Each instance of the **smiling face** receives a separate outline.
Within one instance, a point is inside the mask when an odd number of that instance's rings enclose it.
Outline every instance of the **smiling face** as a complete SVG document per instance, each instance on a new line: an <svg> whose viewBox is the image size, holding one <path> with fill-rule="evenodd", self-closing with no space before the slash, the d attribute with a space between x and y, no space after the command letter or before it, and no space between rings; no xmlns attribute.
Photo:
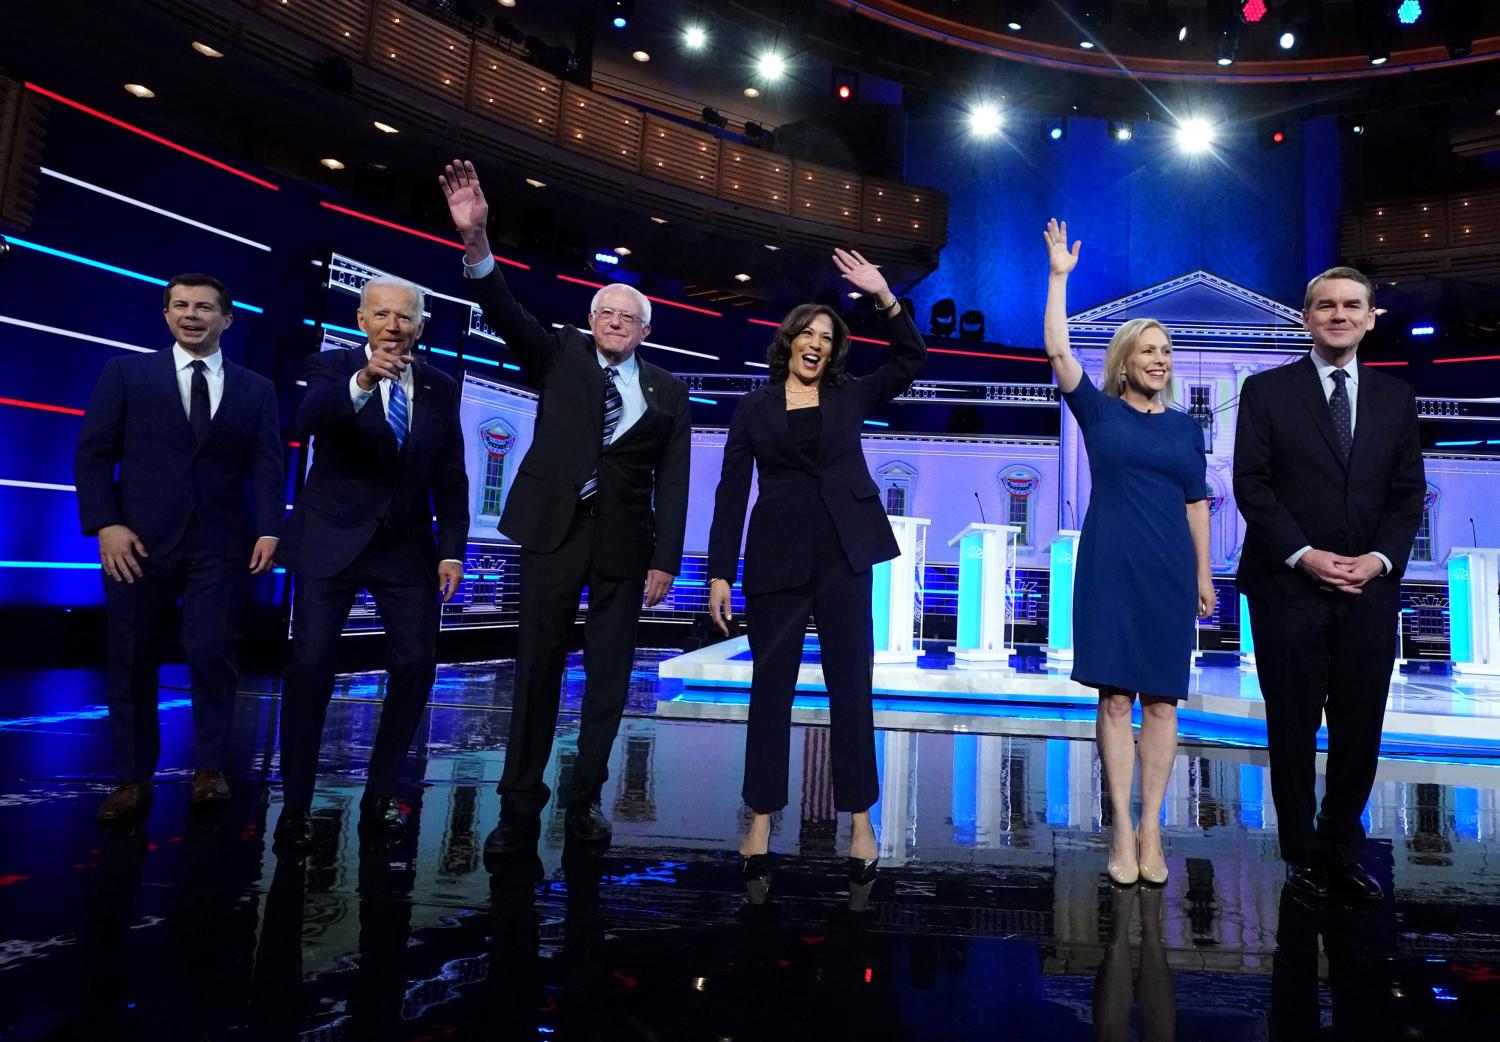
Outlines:
<svg viewBox="0 0 1500 1042"><path fill-rule="evenodd" d="M172 287L164 313L167 324L177 342L189 353L201 357L213 354L218 349L221 335L232 323L233 315L223 310L218 291L210 286L177 285Z"/></svg>
<svg viewBox="0 0 1500 1042"><path fill-rule="evenodd" d="M1148 399L1153 399L1170 384L1172 372L1172 349L1163 330L1154 326L1149 326L1137 338L1133 349L1123 360L1124 386Z"/></svg>
<svg viewBox="0 0 1500 1042"><path fill-rule="evenodd" d="M372 285L367 287L363 305L357 312L357 321L361 330L368 336L372 349L397 356L410 355L415 347L423 329L423 318L420 307L412 292L401 286Z"/></svg>
<svg viewBox="0 0 1500 1042"><path fill-rule="evenodd" d="M589 314L589 326L594 335L596 346L612 363L617 363L629 357L650 332L650 325L643 322L638 301L632 293L622 287L609 286L599 295L594 311Z"/></svg>
<svg viewBox="0 0 1500 1042"><path fill-rule="evenodd" d="M1375 324L1375 315L1370 306L1368 292L1365 286L1355 280L1346 278L1325 278L1316 283L1309 294L1309 302L1303 313L1303 325L1311 335L1318 353L1328 362L1341 363L1355 352L1364 336Z"/></svg>
<svg viewBox="0 0 1500 1042"><path fill-rule="evenodd" d="M826 314L818 313L792 338L788 363L788 376L805 385L814 385L820 382L834 349L834 331L832 321Z"/></svg>

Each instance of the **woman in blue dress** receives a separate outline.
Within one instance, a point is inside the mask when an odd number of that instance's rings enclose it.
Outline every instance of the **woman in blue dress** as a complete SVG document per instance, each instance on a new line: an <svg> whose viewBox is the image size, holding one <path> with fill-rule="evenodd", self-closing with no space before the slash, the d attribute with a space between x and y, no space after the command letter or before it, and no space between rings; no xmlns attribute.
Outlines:
<svg viewBox="0 0 1500 1042"><path fill-rule="evenodd" d="M1201 428L1186 412L1172 408L1172 347L1169 332L1153 319L1135 319L1122 324L1106 350L1101 388L1093 386L1069 347L1065 284L1078 261L1081 242L1068 246L1066 225L1053 219L1044 232L1051 264L1044 325L1046 350L1065 401L1080 427L1089 460L1091 491L1080 542L1074 594L1074 681L1099 689L1096 738L1114 816L1108 872L1116 884L1165 883L1167 874L1160 829L1162 801L1177 747L1177 702L1186 696L1197 618L1210 616L1216 601L1210 570L1205 450ZM1137 695L1142 703L1140 825L1131 829L1131 795L1136 751L1131 715Z"/></svg>

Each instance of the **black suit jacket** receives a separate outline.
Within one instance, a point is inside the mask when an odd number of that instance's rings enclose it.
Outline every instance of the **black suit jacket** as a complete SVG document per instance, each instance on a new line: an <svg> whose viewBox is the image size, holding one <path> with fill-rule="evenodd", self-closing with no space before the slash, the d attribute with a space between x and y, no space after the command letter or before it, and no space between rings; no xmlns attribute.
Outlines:
<svg viewBox="0 0 1500 1042"><path fill-rule="evenodd" d="M1338 453L1330 410L1313 360L1308 358L1248 377L1240 393L1234 464L1234 496L1248 526L1237 577L1240 591L1252 599L1289 605L1309 604L1328 596L1303 572L1287 567L1285 560L1304 546L1354 556L1378 550L1392 562L1391 574L1370 580L1358 600L1373 610L1394 611L1399 607L1399 584L1421 521L1426 482L1417 423L1416 401L1411 387L1375 369L1360 365L1354 441L1347 466Z"/></svg>
<svg viewBox="0 0 1500 1042"><path fill-rule="evenodd" d="M814 563L808 512L821 500L831 514L849 566L857 572L898 556L899 550L885 512L879 488L869 473L861 441L865 417L909 388L925 361L926 347L906 309L892 320L890 358L872 374L820 388L822 418L818 460L807 459L789 436L784 381L769 383L743 396L728 432L710 536L708 576L735 580L753 465L759 473L759 494L745 541L744 593L750 595L795 587L810 580Z"/></svg>
<svg viewBox="0 0 1500 1042"><path fill-rule="evenodd" d="M686 385L675 376L636 355L646 412L620 437L601 451L605 380L593 340L576 328L548 329L514 300L498 268L473 284L487 322L521 361L526 378L539 392L533 442L518 467L497 528L529 551L545 554L557 549L569 529L581 489L598 466L594 567L606 578L637 578L651 568L676 575L680 570L688 501L691 418Z"/></svg>
<svg viewBox="0 0 1500 1042"><path fill-rule="evenodd" d="M110 359L101 371L82 424L75 454L75 482L83 532L91 536L108 525L123 524L134 530L152 556L161 557L177 546L195 514L199 522L198 540L223 556L247 556L256 537L279 535L282 529L285 472L275 389L268 379L225 358L223 394L203 445L197 445L181 400L172 348L149 354L133 354Z"/></svg>
<svg viewBox="0 0 1500 1042"><path fill-rule="evenodd" d="M398 450L377 389L357 412L351 400L350 378L368 363L364 348L324 351L309 356L305 364L306 394L296 414L297 426L312 439L313 463L297 499L278 557L295 573L322 578L332 577L351 565L382 524L414 540L434 570L439 560L464 560L469 525L468 482L464 464L459 387L452 378L420 360L414 363L411 423L404 446ZM437 519L436 543L431 532L434 514Z"/></svg>

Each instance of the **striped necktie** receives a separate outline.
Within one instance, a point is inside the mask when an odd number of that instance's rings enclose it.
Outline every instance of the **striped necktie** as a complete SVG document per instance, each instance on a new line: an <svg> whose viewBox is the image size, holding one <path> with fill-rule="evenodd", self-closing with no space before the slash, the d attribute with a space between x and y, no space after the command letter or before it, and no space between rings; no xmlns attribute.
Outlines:
<svg viewBox="0 0 1500 1042"><path fill-rule="evenodd" d="M409 419L407 400L399 380L391 380L387 417L399 451L403 446L408 433Z"/></svg>
<svg viewBox="0 0 1500 1042"><path fill-rule="evenodd" d="M604 371L606 379L606 384L603 403L603 420L601 450L610 444L623 412L623 401L616 382L617 372L615 366L607 366ZM597 463L594 472L585 483L579 494L579 499L586 499L596 493L598 484L598 470Z"/></svg>

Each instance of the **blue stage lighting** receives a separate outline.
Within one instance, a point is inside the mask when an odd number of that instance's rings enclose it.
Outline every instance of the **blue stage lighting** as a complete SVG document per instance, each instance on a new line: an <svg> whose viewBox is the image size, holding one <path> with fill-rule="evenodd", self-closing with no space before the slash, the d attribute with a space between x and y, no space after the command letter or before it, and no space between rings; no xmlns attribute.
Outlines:
<svg viewBox="0 0 1500 1042"><path fill-rule="evenodd" d="M1436 327L1432 325L1416 325L1410 328L1410 335L1417 337L1425 337L1435 335L1436 331Z"/></svg>
<svg viewBox="0 0 1500 1042"><path fill-rule="evenodd" d="M1421 17L1423 13L1423 5L1417 0L1403 0L1396 11L1399 22L1404 25L1411 25L1416 23Z"/></svg>
<svg viewBox="0 0 1500 1042"><path fill-rule="evenodd" d="M616 267L620 262L620 257L614 253L606 252L596 252L593 256L594 262Z"/></svg>
<svg viewBox="0 0 1500 1042"><path fill-rule="evenodd" d="M617 16L612 21L612 25L617 29L625 29L628 23L627 19L621 16Z"/></svg>
<svg viewBox="0 0 1500 1042"><path fill-rule="evenodd" d="M1045 116L1041 127L1043 139L1052 142L1060 142L1067 137L1068 125L1067 116Z"/></svg>

